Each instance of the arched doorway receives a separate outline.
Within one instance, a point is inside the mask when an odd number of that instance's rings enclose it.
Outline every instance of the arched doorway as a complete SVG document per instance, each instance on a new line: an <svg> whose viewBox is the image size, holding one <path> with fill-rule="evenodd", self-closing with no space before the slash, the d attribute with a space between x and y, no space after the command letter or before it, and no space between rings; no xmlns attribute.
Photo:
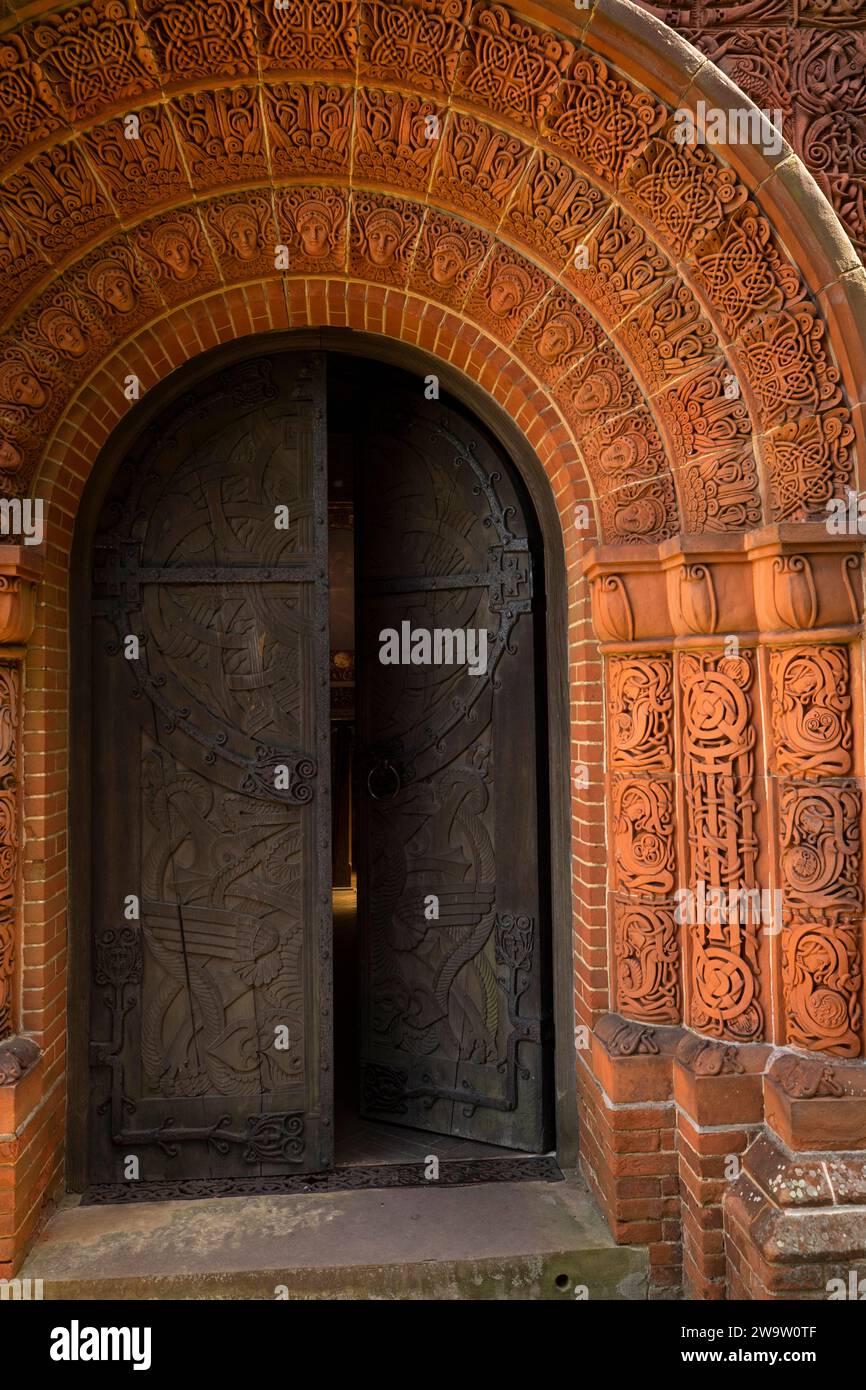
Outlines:
<svg viewBox="0 0 866 1390"><path fill-rule="evenodd" d="M75 684L91 743L76 780L91 829L80 823L76 907L79 963L89 999L88 1053L72 1089L71 1135L77 1184L251 1177L319 1171L333 1164L335 1117L410 1129L522 1152L545 1152L554 1141L551 849L548 780L544 543L526 485L494 435L433 376L285 341L203 374L169 401L149 402L147 416L98 471L78 545L78 569L88 573L89 657ZM351 869L337 915L338 1017L333 1033L331 887L337 824L330 799L350 809L341 850ZM355 517L352 594L336 594L334 517ZM357 679L339 628L348 604L354 619ZM349 715L350 757L329 760L329 728L344 739Z"/></svg>

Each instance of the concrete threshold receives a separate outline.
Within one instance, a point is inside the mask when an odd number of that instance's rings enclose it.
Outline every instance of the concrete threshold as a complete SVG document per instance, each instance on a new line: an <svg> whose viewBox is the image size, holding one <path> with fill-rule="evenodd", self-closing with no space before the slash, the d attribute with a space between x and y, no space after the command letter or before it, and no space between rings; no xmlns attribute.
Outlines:
<svg viewBox="0 0 866 1390"><path fill-rule="evenodd" d="M581 1177L572 1174L562 1183L500 1183L442 1189L424 1187L82 1207L71 1197L49 1221L19 1276L42 1280L45 1299L345 1299L368 1300L395 1299L645 1299L647 1258L645 1248L616 1246Z"/></svg>

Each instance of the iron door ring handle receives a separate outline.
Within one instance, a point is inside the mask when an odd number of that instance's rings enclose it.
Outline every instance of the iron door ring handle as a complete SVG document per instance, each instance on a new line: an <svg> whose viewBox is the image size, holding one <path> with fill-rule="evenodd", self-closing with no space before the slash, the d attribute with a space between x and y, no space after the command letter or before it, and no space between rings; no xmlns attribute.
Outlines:
<svg viewBox="0 0 866 1390"><path fill-rule="evenodd" d="M367 789L371 798L378 801L393 800L399 792L401 784L401 779L398 769L391 761L386 759L370 768L367 778ZM392 790L378 793L373 789L373 779L376 774L389 772L393 775L394 783Z"/></svg>

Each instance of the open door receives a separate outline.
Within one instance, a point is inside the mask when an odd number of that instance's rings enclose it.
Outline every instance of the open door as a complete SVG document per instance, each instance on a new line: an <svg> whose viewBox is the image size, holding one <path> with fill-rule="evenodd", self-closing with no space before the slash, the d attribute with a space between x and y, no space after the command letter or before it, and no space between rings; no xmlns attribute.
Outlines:
<svg viewBox="0 0 866 1390"><path fill-rule="evenodd" d="M359 918L363 966L361 1105L366 1116L534 1153L550 1147L545 980L548 936L539 839L539 721L545 702L537 688L536 613L542 577L533 567L527 515L504 460L457 408L424 400L422 381L393 373L385 386L378 377L359 369L357 417L361 438L357 464L358 718L357 782Z"/></svg>
<svg viewBox="0 0 866 1390"><path fill-rule="evenodd" d="M324 363L316 354L287 354L243 363L193 390L159 416L123 463L104 507L95 544L92 617L91 1092L89 1134L90 1182L261 1176L320 1170L332 1162L327 549Z"/></svg>

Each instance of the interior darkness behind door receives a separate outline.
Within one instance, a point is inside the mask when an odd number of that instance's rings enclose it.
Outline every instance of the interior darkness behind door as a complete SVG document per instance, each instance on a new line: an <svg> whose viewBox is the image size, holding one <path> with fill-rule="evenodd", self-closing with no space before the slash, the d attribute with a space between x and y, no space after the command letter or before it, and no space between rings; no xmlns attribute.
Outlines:
<svg viewBox="0 0 866 1390"><path fill-rule="evenodd" d="M539 835L543 696L537 678L542 569L534 558L528 513L507 465L485 434L452 404L425 401L423 378L353 363L360 444L356 477L358 530L358 845L362 983L362 1109L367 1116L533 1152L550 1147L547 1039L548 923L542 880L547 850ZM463 664L382 664L383 632L418 633L487 634L487 658L481 675Z"/></svg>

